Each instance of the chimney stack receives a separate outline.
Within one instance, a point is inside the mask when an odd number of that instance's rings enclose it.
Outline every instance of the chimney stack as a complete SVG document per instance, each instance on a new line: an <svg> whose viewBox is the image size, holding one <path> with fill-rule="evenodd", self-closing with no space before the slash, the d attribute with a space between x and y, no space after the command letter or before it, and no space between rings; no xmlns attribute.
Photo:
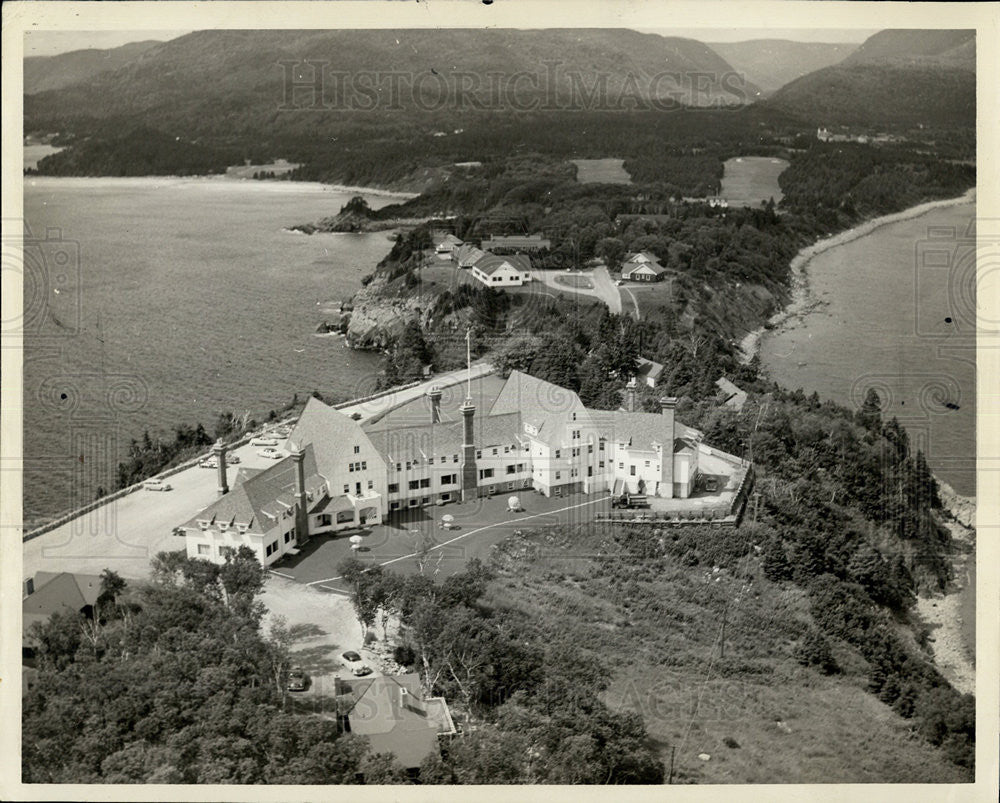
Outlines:
<svg viewBox="0 0 1000 803"><path fill-rule="evenodd" d="M295 465L296 479L296 514L295 518L296 544L300 545L305 543L309 538L308 525L307 497L306 493L304 461L305 453L304 449L292 446L291 456Z"/></svg>
<svg viewBox="0 0 1000 803"><path fill-rule="evenodd" d="M431 423L433 424L440 423L440 404L442 396L442 391L440 387L435 385L431 387L428 394L431 402Z"/></svg>
<svg viewBox="0 0 1000 803"><path fill-rule="evenodd" d="M478 472L475 454L474 435L474 419L475 407L470 398L467 398L460 409L463 416L463 442L462 449L463 453L462 472L462 501L477 498Z"/></svg>
<svg viewBox="0 0 1000 803"><path fill-rule="evenodd" d="M626 396L625 407L626 411L631 413L636 411L636 388L637 384L635 378L633 377L626 386Z"/></svg>
<svg viewBox="0 0 1000 803"><path fill-rule="evenodd" d="M218 491L220 496L227 494L229 490L227 478L227 461L226 463L227 448L220 437L213 446L212 451L214 457L217 463Z"/></svg>
<svg viewBox="0 0 1000 803"><path fill-rule="evenodd" d="M661 450L661 490L659 495L668 498L673 498L674 460L674 447L675 433L674 412L677 399L673 397L664 397L660 399L662 415L666 418L664 429L666 435Z"/></svg>

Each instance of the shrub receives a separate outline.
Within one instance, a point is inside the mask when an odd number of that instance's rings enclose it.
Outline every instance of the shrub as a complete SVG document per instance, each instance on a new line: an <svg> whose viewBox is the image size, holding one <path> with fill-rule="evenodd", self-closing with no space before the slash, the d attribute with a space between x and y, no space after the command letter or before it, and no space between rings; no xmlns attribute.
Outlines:
<svg viewBox="0 0 1000 803"><path fill-rule="evenodd" d="M809 630L795 650L795 658L800 664L817 668L825 674L834 674L840 670L834 658L828 641L819 631L814 628Z"/></svg>
<svg viewBox="0 0 1000 803"><path fill-rule="evenodd" d="M402 666L409 666L415 663L416 657L414 650L409 645L396 645L393 650L393 660L398 664Z"/></svg>

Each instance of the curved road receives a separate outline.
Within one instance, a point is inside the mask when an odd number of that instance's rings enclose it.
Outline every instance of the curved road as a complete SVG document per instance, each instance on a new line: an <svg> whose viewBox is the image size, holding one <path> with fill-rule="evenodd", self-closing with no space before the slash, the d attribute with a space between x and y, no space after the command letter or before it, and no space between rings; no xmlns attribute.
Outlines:
<svg viewBox="0 0 1000 803"><path fill-rule="evenodd" d="M590 279L594 285L592 289L568 286L557 282L557 277L568 275L564 272L553 270L532 270L532 279L538 281L564 294L590 297L599 299L607 305L610 311L616 314L620 314L622 310L622 302L620 294L606 267L602 265L592 271L582 272L575 272L569 275Z"/></svg>

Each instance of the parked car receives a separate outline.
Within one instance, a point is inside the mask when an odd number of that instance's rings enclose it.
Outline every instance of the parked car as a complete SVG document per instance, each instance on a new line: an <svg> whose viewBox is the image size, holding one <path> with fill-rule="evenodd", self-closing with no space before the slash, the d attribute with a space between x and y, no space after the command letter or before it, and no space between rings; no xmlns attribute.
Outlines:
<svg viewBox="0 0 1000 803"><path fill-rule="evenodd" d="M372 669L366 665L360 665L352 668L352 674L359 677L368 675L372 673Z"/></svg>
<svg viewBox="0 0 1000 803"><path fill-rule="evenodd" d="M168 491L172 490L172 486L164 480L156 479L151 479L144 481L143 486L146 490L155 491Z"/></svg>
<svg viewBox="0 0 1000 803"><path fill-rule="evenodd" d="M619 279L615 281L615 285L618 286L622 286L624 283L625 282L621 279Z"/></svg>
<svg viewBox="0 0 1000 803"><path fill-rule="evenodd" d="M203 468L213 469L218 468L218 460L214 457L207 458L199 462L199 466Z"/></svg>
<svg viewBox="0 0 1000 803"><path fill-rule="evenodd" d="M258 436L250 440L250 445L255 446L271 446L269 447L277 446L278 442L275 438L267 436Z"/></svg>
<svg viewBox="0 0 1000 803"><path fill-rule="evenodd" d="M229 454L226 459L229 464L238 464L242 461L239 456L235 454Z"/></svg>
<svg viewBox="0 0 1000 803"><path fill-rule="evenodd" d="M353 651L345 651L342 655L345 661L352 662L361 662L361 656L357 652Z"/></svg>
<svg viewBox="0 0 1000 803"><path fill-rule="evenodd" d="M305 691L307 683L307 677L305 673L301 668L295 667L289 673L287 687L288 691Z"/></svg>
<svg viewBox="0 0 1000 803"><path fill-rule="evenodd" d="M266 448L259 451L257 454L263 457L271 459L280 459L283 455L278 449L274 448Z"/></svg>
<svg viewBox="0 0 1000 803"><path fill-rule="evenodd" d="M269 434L282 439L287 438L291 432L291 428L286 426L280 426L271 431Z"/></svg>
<svg viewBox="0 0 1000 803"><path fill-rule="evenodd" d="M351 414L350 418L356 421L361 419L362 415L358 412L355 412Z"/></svg>

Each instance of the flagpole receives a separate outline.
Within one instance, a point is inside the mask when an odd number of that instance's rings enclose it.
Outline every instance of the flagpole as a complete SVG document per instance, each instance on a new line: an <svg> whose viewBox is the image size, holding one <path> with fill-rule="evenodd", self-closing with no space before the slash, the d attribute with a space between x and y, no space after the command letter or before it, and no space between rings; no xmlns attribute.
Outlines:
<svg viewBox="0 0 1000 803"><path fill-rule="evenodd" d="M467 400L471 400L471 328L467 328L466 338L467 344Z"/></svg>

